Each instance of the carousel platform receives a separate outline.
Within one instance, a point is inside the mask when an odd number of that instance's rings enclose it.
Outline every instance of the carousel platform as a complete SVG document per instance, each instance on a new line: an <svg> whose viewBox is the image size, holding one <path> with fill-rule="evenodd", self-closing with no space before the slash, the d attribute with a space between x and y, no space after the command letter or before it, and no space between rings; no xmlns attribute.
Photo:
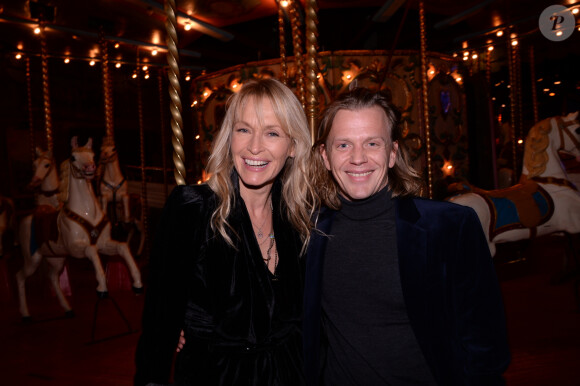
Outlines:
<svg viewBox="0 0 580 386"><path fill-rule="evenodd" d="M0 259L0 292L0 341L3 349L0 355L0 384L36 386L46 385L131 386L134 369L134 351L139 335L140 320L144 296L133 294L124 281L122 267L110 265L110 298L98 302L95 292L95 280L92 268L87 260L70 259L67 266L70 288L70 299L76 315L72 318L65 318L44 276L46 271L41 267L28 282L29 304L33 319L31 323L23 323L18 312L13 276L22 263L18 251L13 250ZM509 336L513 360L505 375L508 386L548 385L578 385L578 364L580 360L580 310L574 292L577 278L562 275L565 243L561 237L549 237L532 242L521 251L513 245L499 250L497 266L506 308ZM138 261L146 275L145 258Z"/></svg>

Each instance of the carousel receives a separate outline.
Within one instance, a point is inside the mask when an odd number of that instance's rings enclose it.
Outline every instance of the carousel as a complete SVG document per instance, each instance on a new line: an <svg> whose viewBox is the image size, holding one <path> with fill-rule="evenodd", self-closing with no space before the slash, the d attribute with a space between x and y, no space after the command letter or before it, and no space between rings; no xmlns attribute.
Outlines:
<svg viewBox="0 0 580 386"><path fill-rule="evenodd" d="M498 271L524 278L537 263L536 253L549 254L554 267L549 279L561 285L571 302L566 306L580 309L580 86L578 45L580 41L580 2L474 2L379 0L346 1L282 0L255 1L137 0L82 2L51 0L0 5L2 107L0 188L0 302L4 315L2 325L18 325L19 334L45 338L44 348L60 342L38 331L53 329L70 341L94 347L116 344L93 355L121 346L130 358L116 359L120 376L110 384L131 384L133 355L147 281L149 250L165 200L175 185L204 183L207 158L230 97L252 78L276 78L291 88L301 102L309 122L312 141L316 140L319 113L339 95L353 86L385 91L401 114L402 142L425 181L424 198L449 201L472 207L479 217ZM516 370L506 375L511 384L535 384L517 372L525 347L513 352ZM60 384L93 384L80 375L68 379L52 373L47 376ZM42 366L33 371L17 370L12 384L45 371ZM8 340L21 355L31 354L30 342L21 347L16 336ZM564 351L580 361L580 349ZM577 330L572 339L580 340Z"/></svg>

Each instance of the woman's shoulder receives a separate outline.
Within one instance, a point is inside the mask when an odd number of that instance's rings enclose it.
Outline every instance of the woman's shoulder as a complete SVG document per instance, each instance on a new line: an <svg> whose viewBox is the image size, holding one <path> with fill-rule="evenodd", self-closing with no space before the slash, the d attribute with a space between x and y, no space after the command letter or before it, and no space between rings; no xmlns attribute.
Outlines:
<svg viewBox="0 0 580 386"><path fill-rule="evenodd" d="M167 205L176 206L198 206L205 207L215 201L215 195L214 193L207 184L200 184L196 185L177 185L173 190L167 200Z"/></svg>

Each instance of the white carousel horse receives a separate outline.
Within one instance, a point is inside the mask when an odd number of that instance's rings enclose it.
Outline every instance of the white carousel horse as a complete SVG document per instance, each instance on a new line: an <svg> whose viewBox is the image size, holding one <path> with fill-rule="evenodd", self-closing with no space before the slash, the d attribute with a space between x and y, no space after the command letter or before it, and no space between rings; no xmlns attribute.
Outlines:
<svg viewBox="0 0 580 386"><path fill-rule="evenodd" d="M110 219L113 223L113 226L119 226L120 220L126 224L133 223L136 228L130 228L127 237L127 242L129 244L136 231L140 237L136 254L140 255L143 249L145 241L142 222L140 218L140 212L131 213L131 197L128 192L128 184L121 171L116 148L113 138L108 136L103 139L99 161L99 166L97 172L102 210L106 213L111 213ZM117 204L122 203L122 218L118 219ZM111 210L107 211L110 203Z"/></svg>
<svg viewBox="0 0 580 386"><path fill-rule="evenodd" d="M4 255L3 241L4 233L9 229L14 229L15 217L15 207L13 202L10 198L6 197L0 196L0 258Z"/></svg>
<svg viewBox="0 0 580 386"><path fill-rule="evenodd" d="M59 302L68 314L72 309L60 287L58 277L64 266L64 256L71 256L77 258L88 258L93 264L98 284L97 292L100 297L106 297L108 293L105 273L98 253L109 255L120 255L128 267L133 280L133 289L137 292L142 292L141 274L126 243L111 240L110 233L111 227L96 198L91 182L96 170L91 138L83 148L78 146L76 136L71 140L72 156L61 164L61 190L63 204L55 224L50 228L58 230L58 236L40 240L32 236L38 233L33 227L33 217L29 216L22 220L20 231L20 237L24 261L24 266L16 275L19 293L20 311L23 318L28 319L30 315L27 304L25 288L26 278L34 273L43 257L47 257L51 268L49 274Z"/></svg>
<svg viewBox="0 0 580 386"><path fill-rule="evenodd" d="M492 256L496 255L496 243L515 241L555 233L580 234L580 193L575 185L571 183L558 155L558 151L569 154L574 157L580 157L580 125L577 112L563 117L554 117L543 120L532 127L526 139L522 175L520 183L509 188L491 191L468 187L464 190L470 192L451 197L450 201L473 208L478 215L484 230Z"/></svg>
<svg viewBox="0 0 580 386"><path fill-rule="evenodd" d="M33 162L33 176L29 184L29 188L36 188L40 187L36 200L37 206L46 205L56 209L60 209L61 203L58 196L60 183L56 164L51 152L43 150L37 147L36 150L36 158Z"/></svg>
<svg viewBox="0 0 580 386"><path fill-rule="evenodd" d="M129 195L126 181L121 171L118 156L114 142L111 137L105 137L102 144L99 160L99 167L97 173L100 182L99 186L101 203L103 211L107 212L107 207L110 202L115 206L117 202L121 201L123 205L124 222L130 222Z"/></svg>

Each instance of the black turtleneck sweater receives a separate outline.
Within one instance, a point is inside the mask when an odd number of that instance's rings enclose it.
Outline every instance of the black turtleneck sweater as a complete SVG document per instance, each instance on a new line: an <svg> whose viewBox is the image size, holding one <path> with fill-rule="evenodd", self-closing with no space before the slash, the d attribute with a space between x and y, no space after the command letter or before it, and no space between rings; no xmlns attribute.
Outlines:
<svg viewBox="0 0 580 386"><path fill-rule="evenodd" d="M342 199L342 208L334 219L325 255L322 285L323 324L327 340L326 359L323 370L324 385L431 385L435 384L410 325L404 302L400 279L397 252L395 210L390 191L386 188L367 199L352 202Z"/></svg>

